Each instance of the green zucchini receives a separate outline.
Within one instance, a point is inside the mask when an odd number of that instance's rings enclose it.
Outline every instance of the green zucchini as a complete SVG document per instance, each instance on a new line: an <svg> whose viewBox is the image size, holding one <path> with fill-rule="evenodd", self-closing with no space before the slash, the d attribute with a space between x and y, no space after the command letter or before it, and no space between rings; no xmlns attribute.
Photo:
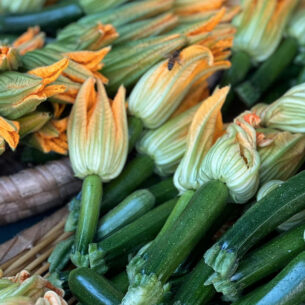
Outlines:
<svg viewBox="0 0 305 305"><path fill-rule="evenodd" d="M305 244L303 235L305 228L305 223L284 233L265 244L258 249L251 252L242 260L236 272L232 275L230 279L223 279L216 273L211 277L207 284L213 283L217 291L223 293L227 299L234 300L242 291L244 289L248 287L269 275L278 271L282 268L296 256L301 252L305 250Z"/></svg>
<svg viewBox="0 0 305 305"><path fill-rule="evenodd" d="M165 179L149 187L148 188L148 189L155 197L157 203L159 204L169 200L177 196L178 196L178 192L173 182L173 176L169 178Z"/></svg>
<svg viewBox="0 0 305 305"><path fill-rule="evenodd" d="M130 282L129 290L123 300L122 305L157 304L163 296L167 289L167 281L177 267L181 264L223 211L226 206L228 195L228 190L225 184L219 181L215 180L205 184L197 190L190 201L173 224L145 250L140 252L137 256L132 259L127 268Z"/></svg>
<svg viewBox="0 0 305 305"><path fill-rule="evenodd" d="M278 79L281 74L292 62L298 51L298 43L297 39L291 37L287 37L281 44L278 48L253 74L250 79L236 87L236 91L240 99L245 103L247 107L251 108L260 98L263 93Z"/></svg>
<svg viewBox="0 0 305 305"><path fill-rule="evenodd" d="M134 192L130 195L125 198L122 202L111 210L104 216L100 219L96 235L96 239L99 240L103 239L124 226L130 223L153 208L155 204L155 197L149 190L144 189L142 190L138 190Z"/></svg>
<svg viewBox="0 0 305 305"><path fill-rule="evenodd" d="M210 266L224 278L231 277L238 267L239 261L250 248L272 231L280 224L298 212L305 209L305 171L302 171L282 184L281 186L272 191L259 201L253 205L247 211L233 226L233 227L224 234L219 241L210 248L204 255L206 263Z"/></svg>
<svg viewBox="0 0 305 305"><path fill-rule="evenodd" d="M129 138L128 150L129 154L133 149L136 143L139 139L143 131L143 124L142 120L134 116L128 116L128 140Z"/></svg>
<svg viewBox="0 0 305 305"><path fill-rule="evenodd" d="M126 293L128 289L129 282L128 280L128 276L126 272L127 271L124 271L120 273L112 278L111 277L111 281L114 287L118 290L124 293Z"/></svg>
<svg viewBox="0 0 305 305"><path fill-rule="evenodd" d="M204 286L205 282L212 273L214 271L210 267L206 265L202 258L190 273L184 277L184 281L176 293L173 299L172 304L177 305L202 305L207 304L216 293L216 292L212 285Z"/></svg>
<svg viewBox="0 0 305 305"><path fill-rule="evenodd" d="M49 264L50 262L49 271L50 273L57 272L61 271L66 265L69 261L70 259L70 255L72 250L72 246L74 242L74 236L71 237L58 243L55 248L52 252L48 259Z"/></svg>
<svg viewBox="0 0 305 305"><path fill-rule="evenodd" d="M133 191L137 189L138 186L150 176L153 174L154 166L154 161L149 156L145 155L139 155L132 160L128 162L120 175L109 183L104 185L104 190L103 203L101 207L102 214L108 211L114 207L125 198Z"/></svg>
<svg viewBox="0 0 305 305"><path fill-rule="evenodd" d="M152 240L157 234L163 225L174 206L177 200L173 199L155 208L133 222L125 226L100 242L96 244L91 244L89 247L89 258L91 267L101 273L107 272L108 268L108 263L129 252L136 247L144 244Z"/></svg>
<svg viewBox="0 0 305 305"><path fill-rule="evenodd" d="M87 268L78 268L71 271L69 277L68 284L69 282L69 287L74 296L84 305L120 305L123 294L115 288L113 286L107 279L99 275L91 269Z"/></svg>
<svg viewBox="0 0 305 305"><path fill-rule="evenodd" d="M275 277L269 282L263 286L257 289L237 302L233 303L233 305L300 305L305 299L305 252L302 252L296 257Z"/></svg>
<svg viewBox="0 0 305 305"><path fill-rule="evenodd" d="M66 0L61 3L44 8L37 12L21 14L8 15L4 15L0 16L0 34L4 34L19 33L26 31L30 27L37 25L44 31L50 31L54 33L56 30L72 22L77 20L83 16L83 11L77 0Z"/></svg>

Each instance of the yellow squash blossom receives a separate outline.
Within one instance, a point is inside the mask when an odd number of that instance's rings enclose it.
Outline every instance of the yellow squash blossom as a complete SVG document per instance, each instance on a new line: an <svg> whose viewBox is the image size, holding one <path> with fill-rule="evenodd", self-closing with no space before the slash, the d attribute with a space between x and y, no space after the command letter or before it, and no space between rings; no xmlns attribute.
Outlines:
<svg viewBox="0 0 305 305"><path fill-rule="evenodd" d="M18 51L20 55L23 55L27 53L36 49L42 48L45 42L45 34L42 32L40 32L40 28L37 26L33 27L31 27L23 34L15 40L12 44L13 48L14 46Z"/></svg>
<svg viewBox="0 0 305 305"><path fill-rule="evenodd" d="M2 45L1 47L0 45L0 72L7 71L17 70L19 68L20 64L20 57L18 51L14 48L6 45Z"/></svg>
<svg viewBox="0 0 305 305"><path fill-rule="evenodd" d="M66 87L62 85L56 85L52 84L61 74L68 65L68 59L62 59L61 61L57 62L50 66L42 67L32 70L27 73L22 73L10 71L2 74L0 80L0 114L10 119L15 119L35 110L38 105L49 97L66 91Z"/></svg>
<svg viewBox="0 0 305 305"><path fill-rule="evenodd" d="M32 135L28 141L30 145L31 145L44 152L45 153L54 152L65 155L68 150L67 135L66 131L67 131L68 118L63 118L65 119L55 120L55 119L50 121L46 124L38 131Z"/></svg>
<svg viewBox="0 0 305 305"><path fill-rule="evenodd" d="M5 143L7 143L10 147L10 148L14 150L17 146L19 141L19 123L15 121L11 121L4 118L0 116L0 156L5 150Z"/></svg>
<svg viewBox="0 0 305 305"><path fill-rule="evenodd" d="M127 156L128 143L126 109L125 106L125 89L121 87L112 104L106 94L104 86L100 80L96 80L98 92L95 91L95 79L89 78L81 88L71 112L68 129L68 135L70 158L76 176L83 178L91 174L99 175L103 181L108 181L116 177L121 171L125 163Z"/></svg>
<svg viewBox="0 0 305 305"><path fill-rule="evenodd" d="M216 90L210 97L205 100L195 114L188 133L186 151L174 175L174 182L176 187L182 192L189 190L195 190L199 188L201 184L200 177L201 165L204 158L207 153L219 136L221 136L223 132L223 126L221 112L221 108L224 102L229 89L229 87L224 87L224 88Z"/></svg>
<svg viewBox="0 0 305 305"><path fill-rule="evenodd" d="M281 40L285 28L291 16L299 1L300 0L245 0L243 4L243 10L241 16L239 16L238 24L238 28L234 42L234 50L246 52L256 62L260 62L265 60L275 51Z"/></svg>

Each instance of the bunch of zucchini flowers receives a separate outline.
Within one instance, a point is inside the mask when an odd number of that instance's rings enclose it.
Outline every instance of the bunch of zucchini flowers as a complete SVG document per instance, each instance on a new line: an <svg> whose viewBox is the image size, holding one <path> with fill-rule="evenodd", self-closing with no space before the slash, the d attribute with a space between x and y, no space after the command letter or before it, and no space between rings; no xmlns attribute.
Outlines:
<svg viewBox="0 0 305 305"><path fill-rule="evenodd" d="M198 305L230 302L235 305L301 305L305 300L305 225L305 172L299 172L305 157L305 85L302 80L305 15L303 3L297 0L244 0L238 5L228 1L180 0L102 1L98 0L62 1L25 1L1 2L0 31L9 35L1 48L0 103L2 151L7 144L14 150L19 141L48 153L68 154L74 175L83 181L81 192L70 201L65 231L73 232L71 236L58 244L48 259L49 267L48 281L38 287L24 288L23 281L13 286L8 278L0 279L0 303L9 304L65 304L61 287L84 305L155 305L159 304ZM274 94L272 87L284 79L286 85ZM36 25L16 39L15 33L25 30L35 20ZM46 39L39 27L51 36L57 28L56 38ZM234 113L224 123L222 114ZM28 275L36 284L41 278ZM51 290L44 294L46 284Z"/></svg>

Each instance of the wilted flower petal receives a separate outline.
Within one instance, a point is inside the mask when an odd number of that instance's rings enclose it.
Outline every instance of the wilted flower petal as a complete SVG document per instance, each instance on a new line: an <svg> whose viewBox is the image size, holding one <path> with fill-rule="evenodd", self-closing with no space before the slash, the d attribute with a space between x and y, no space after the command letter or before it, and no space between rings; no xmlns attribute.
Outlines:
<svg viewBox="0 0 305 305"><path fill-rule="evenodd" d="M286 180L297 172L297 171L302 164L305 158L305 135L300 133L294 134L285 131L283 132L275 130L261 129L260 132L264 134L266 138L270 140L268 144L257 148L260 155L261 162L260 169L260 182L264 183L270 180L278 179L281 180Z"/></svg>
<svg viewBox="0 0 305 305"><path fill-rule="evenodd" d="M201 165L204 158L207 153L216 140L223 132L223 127L221 113L221 108L224 102L230 87L224 87L224 88L216 90L213 95L205 100L197 111L191 124L187 138L187 149L175 173L174 178L175 185L181 192L190 189L197 190L202 184L200 178Z"/></svg>
<svg viewBox="0 0 305 305"><path fill-rule="evenodd" d="M240 118L232 124L228 126L226 134L219 138L206 155L202 163L200 175L201 184L215 179L225 182L229 190L230 195L234 202L239 203L245 203L254 195L258 187L259 181L260 158L256 148L256 131L250 124L241 118Z"/></svg>
<svg viewBox="0 0 305 305"><path fill-rule="evenodd" d="M12 45L14 47L17 49L20 55L23 55L30 51L32 51L36 49L42 48L45 42L45 34L42 32L40 32L40 29L37 25L36 27L32 27L30 28L23 34L14 41Z"/></svg>
<svg viewBox="0 0 305 305"><path fill-rule="evenodd" d="M16 70L19 68L21 60L18 52L14 47L11 47L3 45L4 46L0 46L0 72L7 71L11 71Z"/></svg>
<svg viewBox="0 0 305 305"><path fill-rule="evenodd" d="M33 146L39 149L45 153L48 153L52 151L61 154L67 154L68 148L67 138L66 129L67 131L68 117L60 120L53 120L44 125L40 130L36 132L28 139L28 143Z"/></svg>
<svg viewBox="0 0 305 305"><path fill-rule="evenodd" d="M4 118L0 116L0 147L1 145L0 151L0 155L5 149L5 141L10 147L10 148L14 150L17 146L19 141L19 123L15 121L11 121Z"/></svg>

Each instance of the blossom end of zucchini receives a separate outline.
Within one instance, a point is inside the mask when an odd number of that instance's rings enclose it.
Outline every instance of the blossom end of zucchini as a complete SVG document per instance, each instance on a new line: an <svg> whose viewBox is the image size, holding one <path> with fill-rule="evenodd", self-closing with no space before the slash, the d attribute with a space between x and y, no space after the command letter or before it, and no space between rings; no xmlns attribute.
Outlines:
<svg viewBox="0 0 305 305"><path fill-rule="evenodd" d="M145 274L137 274L134 279L134 282L130 285L127 293L123 299L122 305L136 305L157 304L161 300L165 292L167 285L163 285L161 281L157 277L154 273L149 275Z"/></svg>
<svg viewBox="0 0 305 305"><path fill-rule="evenodd" d="M70 257L73 264L78 267L88 267L89 265L89 259L88 255L81 254L79 251L74 251L76 252L72 253Z"/></svg>
<svg viewBox="0 0 305 305"><path fill-rule="evenodd" d="M237 262L237 255L232 249L226 248L220 244L216 244L206 252L204 256L206 264L213 268L215 272L219 273L219 274L222 278L226 278L230 276L234 272L238 265Z"/></svg>

